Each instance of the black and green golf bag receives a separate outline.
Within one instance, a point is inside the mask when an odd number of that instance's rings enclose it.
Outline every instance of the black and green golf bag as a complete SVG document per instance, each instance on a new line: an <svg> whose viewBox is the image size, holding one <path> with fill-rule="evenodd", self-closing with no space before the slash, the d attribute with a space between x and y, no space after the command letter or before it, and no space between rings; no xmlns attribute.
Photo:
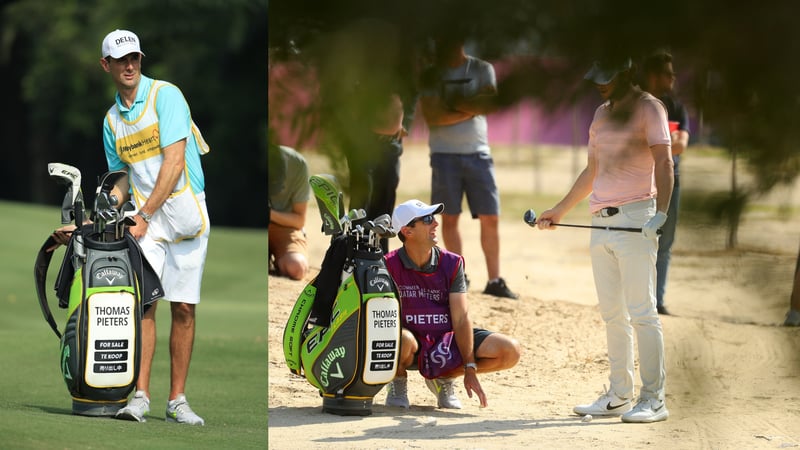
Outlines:
<svg viewBox="0 0 800 450"><path fill-rule="evenodd" d="M126 402L138 379L141 347L141 321L145 305L163 296L163 289L157 276L145 259L137 242L125 229L125 221L131 222L130 215L126 217L118 211L113 213L102 205L116 209L111 203L96 200L91 224L83 224L83 196L79 193L72 204L70 213L63 216L68 224L73 216L78 227L72 232L54 287L60 308L67 310L67 322L60 333L50 309L45 290L47 273L56 243L51 235L38 253L34 271L37 293L43 314L60 341L59 365L65 382L73 400L72 407L73 414L92 416L113 416ZM111 172L103 177L97 195L108 195L105 189L123 176L125 172Z"/></svg>
<svg viewBox="0 0 800 450"><path fill-rule="evenodd" d="M304 377L318 389L323 399L323 412L341 415L371 415L373 398L383 386L394 378L398 362L400 338L400 305L395 284L385 265L379 239L392 236L389 215L384 215L371 221L364 221L364 210L352 211L346 217L341 210L341 193L337 194L332 177L315 175L310 180L323 216L323 232L333 235L319 274L301 293L287 322L283 337L285 360L291 372Z"/></svg>

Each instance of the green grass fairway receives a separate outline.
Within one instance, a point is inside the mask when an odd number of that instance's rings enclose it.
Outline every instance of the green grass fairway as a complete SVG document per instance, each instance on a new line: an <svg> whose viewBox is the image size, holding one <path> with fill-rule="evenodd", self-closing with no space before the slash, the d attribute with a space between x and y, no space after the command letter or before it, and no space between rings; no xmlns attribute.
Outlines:
<svg viewBox="0 0 800 450"><path fill-rule="evenodd" d="M146 423L139 423L71 415L71 398L59 373L59 340L44 320L36 296L33 275L34 260L41 245L52 230L60 225L60 211L55 207L45 207L0 201L0 229L2 233L2 257L0 261L0 359L0 448L19 449L178 449L267 448L267 303L266 230L212 228L204 279L202 303L198 306L196 337L187 388L187 396L194 410L206 420L204 428L165 423L164 414L169 388L169 307L163 301L157 312L158 339L151 384L151 411ZM65 325L65 311L58 308L52 288L63 253L61 248L54 256L47 282L50 305L60 329Z"/></svg>

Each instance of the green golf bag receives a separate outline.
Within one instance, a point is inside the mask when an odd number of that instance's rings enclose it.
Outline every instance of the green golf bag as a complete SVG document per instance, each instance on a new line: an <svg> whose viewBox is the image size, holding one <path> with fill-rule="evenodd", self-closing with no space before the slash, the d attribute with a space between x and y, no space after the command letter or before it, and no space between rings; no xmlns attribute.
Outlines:
<svg viewBox="0 0 800 450"><path fill-rule="evenodd" d="M110 172L103 177L98 188L91 224L83 224L83 201L79 186L71 186L64 203L68 208L61 221L68 224L74 216L77 228L72 232L54 287L59 301L57 306L67 310L67 320L63 332L59 331L50 309L45 292L47 271L53 254L52 247L57 246L52 236L43 245L37 257L34 272L39 303L45 318L61 342L59 363L63 378L73 399L72 408L73 414L92 416L113 416L126 402L138 379L141 347L141 320L145 303L150 303L163 295L163 290L155 273L144 258L136 241L123 227L132 223L132 218L116 208L112 188L126 177L125 172ZM78 173L76 168L65 166Z"/></svg>
<svg viewBox="0 0 800 450"><path fill-rule="evenodd" d="M289 318L283 334L284 354L287 365L292 373L303 376L318 389L323 399L323 412L341 415L371 415L373 398L383 386L394 378L398 362L400 338L400 304L395 285L385 265L379 239L392 236L389 215L384 215L371 221L364 221L364 210L352 211L346 217L341 211L341 193L337 197L333 179L325 176L312 176L310 181L323 216L323 232L333 235L319 274L301 293Z"/></svg>

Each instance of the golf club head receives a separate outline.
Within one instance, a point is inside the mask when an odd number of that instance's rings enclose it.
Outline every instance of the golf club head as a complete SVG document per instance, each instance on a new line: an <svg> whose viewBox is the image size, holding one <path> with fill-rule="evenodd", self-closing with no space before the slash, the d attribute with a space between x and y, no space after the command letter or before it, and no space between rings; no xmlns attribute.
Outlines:
<svg viewBox="0 0 800 450"><path fill-rule="evenodd" d="M137 211L129 211L124 213L123 212L122 220L123 218L122 223L126 226L132 226L136 225L136 220L135 222L134 216L136 215Z"/></svg>
<svg viewBox="0 0 800 450"><path fill-rule="evenodd" d="M73 218L77 218L77 211L75 207L76 202L81 194L81 172L76 167L61 163L48 163L48 172L50 177L55 179L57 183L68 186L66 195L62 204L62 224L66 224L71 222ZM82 197L79 208L82 209Z"/></svg>
<svg viewBox="0 0 800 450"><path fill-rule="evenodd" d="M363 232L363 228L359 224L359 229L354 228L355 223L360 221L366 217L366 212L362 209L351 209L348 213L342 216L338 223L341 228L340 231L344 233L348 233L352 230L359 232Z"/></svg>
<svg viewBox="0 0 800 450"><path fill-rule="evenodd" d="M119 219L119 214L116 210L112 208L112 209L101 210L98 215L102 219L109 223L114 223Z"/></svg>
<svg viewBox="0 0 800 450"><path fill-rule="evenodd" d="M122 204L119 210L123 215L124 216L128 216L128 215L132 216L136 214L137 210L135 205L132 200L131 202L130 200Z"/></svg>
<svg viewBox="0 0 800 450"><path fill-rule="evenodd" d="M327 235L337 235L343 232L342 219L345 215L343 208L343 195L340 191L338 182L333 175L325 174L314 175L309 178L309 183L317 203L322 221L322 232Z"/></svg>
<svg viewBox="0 0 800 450"><path fill-rule="evenodd" d="M348 219L352 221L354 221L362 219L366 217L366 213L364 209L351 209L349 213L348 214Z"/></svg>
<svg viewBox="0 0 800 450"><path fill-rule="evenodd" d="M526 223L533 228L536 224L536 214L534 210L533 209L529 209L524 213L524 217L523 218L525 222Z"/></svg>
<svg viewBox="0 0 800 450"><path fill-rule="evenodd" d="M380 238L391 238L397 235L391 228L391 227L381 223L382 224L376 224L372 231L375 234Z"/></svg>
<svg viewBox="0 0 800 450"><path fill-rule="evenodd" d="M80 186L81 178L81 174L80 170L73 166L61 163L48 163L48 172L50 176L56 179L60 183L69 186Z"/></svg>
<svg viewBox="0 0 800 450"><path fill-rule="evenodd" d="M387 214L382 214L373 220L376 226L382 226L385 228L390 228L391 226L391 217Z"/></svg>
<svg viewBox="0 0 800 450"><path fill-rule="evenodd" d="M100 191L98 186L98 192L96 193L94 206L93 210L93 214L95 217L100 216L107 216L109 210L113 208L109 196L108 192Z"/></svg>
<svg viewBox="0 0 800 450"><path fill-rule="evenodd" d="M374 223L373 227L372 232L380 238L391 238L397 235L392 229L391 224L391 217L387 214L383 214L375 218L372 222Z"/></svg>
<svg viewBox="0 0 800 450"><path fill-rule="evenodd" d="M107 172L100 177L98 184L97 193L104 192L108 194L109 202L111 206L118 207L128 200L129 200L130 196L129 192L130 188L128 180L128 175L126 171L121 170L119 171L115 171Z"/></svg>

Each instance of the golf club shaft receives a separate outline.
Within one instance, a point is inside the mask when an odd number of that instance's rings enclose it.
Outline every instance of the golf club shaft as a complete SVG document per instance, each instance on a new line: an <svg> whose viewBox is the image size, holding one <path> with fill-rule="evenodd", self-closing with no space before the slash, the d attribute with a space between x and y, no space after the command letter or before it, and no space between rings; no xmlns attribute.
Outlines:
<svg viewBox="0 0 800 450"><path fill-rule="evenodd" d="M557 226L581 228L598 229L610 231L618 231L642 233L643 228L607 226L587 225L581 225L557 223L551 223L550 226ZM529 226L534 227L538 222L535 211L533 209L529 209L524 213L523 219ZM663 233L660 229L655 232L659 235Z"/></svg>
<svg viewBox="0 0 800 450"><path fill-rule="evenodd" d="M600 229L610 231L617 231L636 232L641 233L643 229L639 228L625 227L603 226L581 225L570 224L554 223L553 226L572 227L579 228Z"/></svg>

